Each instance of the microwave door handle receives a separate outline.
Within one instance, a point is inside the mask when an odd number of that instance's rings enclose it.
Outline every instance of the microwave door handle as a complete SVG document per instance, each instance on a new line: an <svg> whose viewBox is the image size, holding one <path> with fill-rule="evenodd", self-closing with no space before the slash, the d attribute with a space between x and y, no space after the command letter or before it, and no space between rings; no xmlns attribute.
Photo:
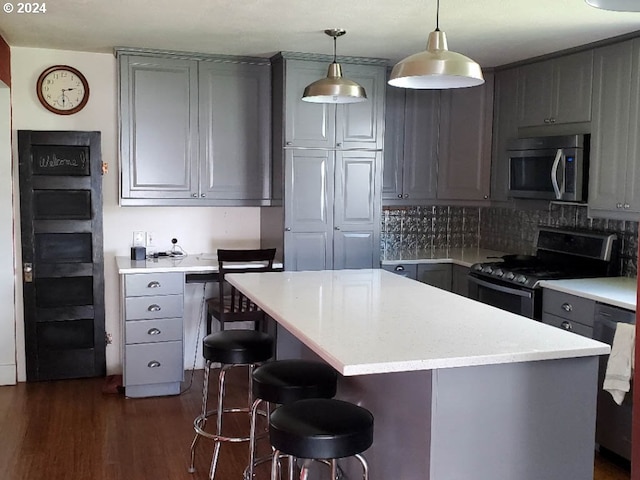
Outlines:
<svg viewBox="0 0 640 480"><path fill-rule="evenodd" d="M551 179L555 194L556 199L560 200L562 197L562 193L560 188L558 184L557 175L559 164L563 156L563 149L558 149L556 153L555 159L552 168L551 175ZM564 189L564 184L563 187Z"/></svg>

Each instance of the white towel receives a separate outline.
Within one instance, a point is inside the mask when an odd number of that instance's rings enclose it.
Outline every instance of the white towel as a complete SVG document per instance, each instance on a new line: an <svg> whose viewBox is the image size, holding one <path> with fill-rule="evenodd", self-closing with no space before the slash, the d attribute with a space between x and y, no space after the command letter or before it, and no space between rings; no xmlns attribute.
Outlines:
<svg viewBox="0 0 640 480"><path fill-rule="evenodd" d="M630 389L630 381L634 366L635 325L624 323L617 323L616 329L610 354L607 365L603 388L610 393L617 404L621 405L624 399L625 395Z"/></svg>

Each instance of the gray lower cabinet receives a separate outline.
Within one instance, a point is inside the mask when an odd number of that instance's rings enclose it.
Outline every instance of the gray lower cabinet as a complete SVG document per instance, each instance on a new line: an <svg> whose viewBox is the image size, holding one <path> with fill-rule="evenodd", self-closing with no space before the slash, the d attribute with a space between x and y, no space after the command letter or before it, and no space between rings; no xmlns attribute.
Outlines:
<svg viewBox="0 0 640 480"><path fill-rule="evenodd" d="M581 297L544 288L543 291L543 305L542 322L548 324L582 335L589 338L593 338L593 326L595 306L595 301Z"/></svg>
<svg viewBox="0 0 640 480"><path fill-rule="evenodd" d="M590 162L589 195L588 203L590 215L613 218L637 220L637 216L640 211L640 138L637 133L640 128L640 38L596 49L594 59L593 113Z"/></svg>
<svg viewBox="0 0 640 480"><path fill-rule="evenodd" d="M385 205L429 204L436 200L455 200L478 201L489 199L490 190L492 113L493 109L493 73L486 73L484 86L447 91L427 91L405 90L387 86L387 111L386 116L383 197Z"/></svg>
<svg viewBox="0 0 640 480"><path fill-rule="evenodd" d="M127 397L143 397L178 394L183 376L183 325L184 275L180 273L145 273L143 274L126 274L121 277L122 283L123 350L123 383Z"/></svg>
<svg viewBox="0 0 640 480"><path fill-rule="evenodd" d="M452 264L448 263L426 263L417 265L417 281L449 291L451 291L452 281Z"/></svg>
<svg viewBox="0 0 640 480"><path fill-rule="evenodd" d="M586 51L557 58L525 65L519 69L519 126L522 127L587 122L591 121L591 98L593 67L593 50Z"/></svg>
<svg viewBox="0 0 640 480"><path fill-rule="evenodd" d="M452 292L465 297L469 296L468 274L471 268L460 265L454 264L452 266L452 275L451 290Z"/></svg>
<svg viewBox="0 0 640 480"><path fill-rule="evenodd" d="M310 270L356 268L373 268L379 264L380 224L380 188L381 152L371 151L337 151L313 149L291 149L286 151L285 168L284 222L284 261L286 270Z"/></svg>
<svg viewBox="0 0 640 480"><path fill-rule="evenodd" d="M121 126L121 205L260 205L268 203L270 196L270 71L268 59L237 59L233 57L186 55L136 54L121 49L118 53L119 79L119 110Z"/></svg>

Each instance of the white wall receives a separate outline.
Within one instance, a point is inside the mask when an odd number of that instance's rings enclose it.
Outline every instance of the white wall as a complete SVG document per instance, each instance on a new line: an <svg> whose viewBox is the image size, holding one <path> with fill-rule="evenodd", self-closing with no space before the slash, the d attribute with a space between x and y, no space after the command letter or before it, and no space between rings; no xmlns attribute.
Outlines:
<svg viewBox="0 0 640 480"><path fill-rule="evenodd" d="M133 230L154 231L156 243L160 249L170 246L170 239L176 237L183 248L189 253L213 252L220 247L254 248L259 246L260 208L148 207L118 207L118 138L116 60L114 55L42 49L11 47L13 129L14 133L14 154L17 159L17 146L15 130L96 130L102 132L102 157L109 165L109 173L103 178L103 199L106 331L113 335L113 344L107 347L107 373L121 373L120 347L121 331L119 312L119 282L114 259L115 255L129 255ZM55 64L67 64L80 70L88 80L90 87L90 97L87 106L76 115L62 116L53 114L40 105L36 95L35 83L42 70ZM189 315L197 316L202 290L202 286L188 286L186 311L185 365L190 365L194 358L196 319L190 320ZM25 380L23 311L21 277L18 282L16 317L18 370L19 380ZM19 212L16 211L16 242L19 242ZM14 171L16 193L18 191L17 161ZM20 266L20 250L15 263Z"/></svg>
<svg viewBox="0 0 640 480"><path fill-rule="evenodd" d="M12 224L13 208L13 190L11 144L11 120L10 89L0 80L0 226L0 245L5 254L0 256L0 320L0 385L16 384L15 323L15 310L14 306L15 278L13 255L9 255L14 249Z"/></svg>

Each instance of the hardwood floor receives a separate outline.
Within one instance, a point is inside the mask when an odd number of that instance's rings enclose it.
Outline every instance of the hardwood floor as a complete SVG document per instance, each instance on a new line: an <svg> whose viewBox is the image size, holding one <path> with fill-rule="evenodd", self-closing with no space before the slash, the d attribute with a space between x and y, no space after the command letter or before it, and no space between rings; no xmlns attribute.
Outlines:
<svg viewBox="0 0 640 480"><path fill-rule="evenodd" d="M201 441L196 458L196 473L188 474L189 447L193 437L192 423L200 408L202 377L201 372L196 372L191 389L179 396L144 399L125 399L121 394L103 393L105 379L91 379L21 384L14 387L0 387L0 478L7 480L203 480L207 478L211 452L211 442ZM246 444L223 445L216 480L241 479L248 457ZM629 471L611 462L603 456L596 456L594 480L630 480ZM237 369L228 375L228 391L231 401L244 402L245 373ZM235 419L228 424L232 430L239 428ZM260 478L265 478L261 470Z"/></svg>

